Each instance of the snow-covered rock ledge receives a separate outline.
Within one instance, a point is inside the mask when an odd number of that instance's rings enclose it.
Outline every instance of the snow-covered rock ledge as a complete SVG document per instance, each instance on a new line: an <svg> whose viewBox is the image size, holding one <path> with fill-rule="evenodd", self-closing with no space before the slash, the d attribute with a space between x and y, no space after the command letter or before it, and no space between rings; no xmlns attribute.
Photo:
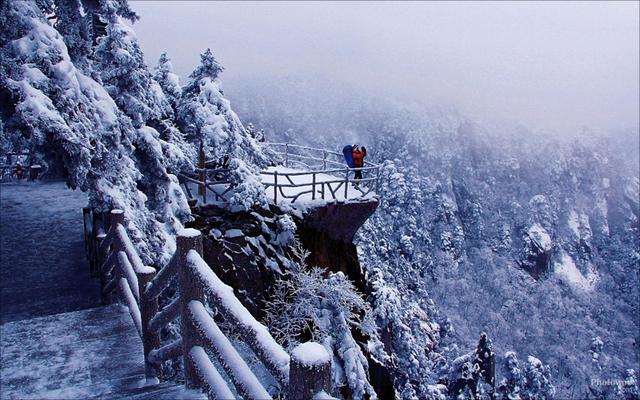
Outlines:
<svg viewBox="0 0 640 400"><path fill-rule="evenodd" d="M323 202L308 207L303 210L297 209L298 213L294 213L302 220L301 224L305 227L319 231L326 234L332 239L341 241L351 243L357 231L375 211L379 205L379 201L377 197L355 199L344 202Z"/></svg>

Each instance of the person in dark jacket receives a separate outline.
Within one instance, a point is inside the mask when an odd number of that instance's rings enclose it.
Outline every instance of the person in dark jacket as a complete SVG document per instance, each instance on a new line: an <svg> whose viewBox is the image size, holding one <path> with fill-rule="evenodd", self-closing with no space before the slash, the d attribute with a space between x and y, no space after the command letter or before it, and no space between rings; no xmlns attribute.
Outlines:
<svg viewBox="0 0 640 400"><path fill-rule="evenodd" d="M366 148L363 146L361 147L354 143L352 150L353 168L362 168L364 165L364 158L367 153ZM357 184L360 179L362 179L362 170L357 169L355 173L354 179Z"/></svg>

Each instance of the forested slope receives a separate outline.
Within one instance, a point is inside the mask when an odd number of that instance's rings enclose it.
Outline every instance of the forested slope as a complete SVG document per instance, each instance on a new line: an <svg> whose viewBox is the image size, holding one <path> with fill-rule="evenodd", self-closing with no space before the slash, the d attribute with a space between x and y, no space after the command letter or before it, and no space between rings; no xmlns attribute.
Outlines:
<svg viewBox="0 0 640 400"><path fill-rule="evenodd" d="M489 126L474 122L452 110L411 106L339 85L302 80L262 86L249 84L237 88L239 114L265 131L268 140L310 137L314 144L335 147L355 142L368 147L371 160L385 164L381 206L357 236L362 263L378 288L372 299L381 317L396 321L394 353L410 381L430 381L441 372L443 361L429 354L432 348L449 361L473 348L481 331L486 331L496 347L499 364L513 359L503 355L513 349L522 360L531 354L550 366L557 398L584 398L600 393L615 397L618 389L591 384L595 379L635 379L638 369L638 264L640 260L638 226L638 132L606 133L585 130L577 135L531 132L524 127L506 128ZM421 378L418 372L425 366L435 375ZM304 102L289 101L304 95ZM395 302L397 309L388 309Z"/></svg>

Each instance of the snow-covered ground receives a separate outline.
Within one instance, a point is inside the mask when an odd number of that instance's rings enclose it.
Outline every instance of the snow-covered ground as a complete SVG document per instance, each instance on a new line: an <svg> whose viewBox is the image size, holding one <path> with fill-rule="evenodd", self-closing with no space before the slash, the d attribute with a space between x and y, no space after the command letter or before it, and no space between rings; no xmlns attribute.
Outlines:
<svg viewBox="0 0 640 400"><path fill-rule="evenodd" d="M577 290L592 291L595 287L598 280L598 276L595 271L592 265L590 263L586 276L582 274L571 257L567 254L563 253L560 259L560 261L554 264L554 270L556 275L561 279Z"/></svg>
<svg viewBox="0 0 640 400"><path fill-rule="evenodd" d="M141 342L126 309L115 305L7 323L1 326L2 338L1 344L2 354L1 380L2 398L48 398L57 399L86 398L112 392L116 388L128 388L138 386L140 380L144 378L144 366Z"/></svg>
<svg viewBox="0 0 640 400"><path fill-rule="evenodd" d="M17 320L94 307L100 305L99 286L95 279L90 279L88 266L84 252L82 218L82 207L87 204L86 194L68 189L63 182L36 183L32 182L0 183L0 301L2 305L0 315L2 323Z"/></svg>
<svg viewBox="0 0 640 400"><path fill-rule="evenodd" d="M79 399L98 397L111 398L202 398L203 394L184 390L182 386L167 384L145 387L143 346L127 310L117 305L100 307L100 292L97 280L90 277L84 251L82 232L82 208L88 202L84 193L67 189L63 182L15 182L0 184L0 269L1 273L0 378L0 398Z"/></svg>

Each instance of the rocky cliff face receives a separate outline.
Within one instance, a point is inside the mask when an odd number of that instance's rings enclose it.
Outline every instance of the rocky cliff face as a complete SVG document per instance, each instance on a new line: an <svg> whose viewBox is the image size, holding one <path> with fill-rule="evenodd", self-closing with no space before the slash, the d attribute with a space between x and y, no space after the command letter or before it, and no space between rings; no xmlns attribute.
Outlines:
<svg viewBox="0 0 640 400"><path fill-rule="evenodd" d="M256 318L261 318L264 304L275 281L280 278L291 262L297 258L293 249L281 244L277 239L280 229L278 222L285 214L276 207L270 209L250 212L233 212L214 206L194 208L195 220L189 225L203 232L203 251L204 259L222 281L234 288L236 294L243 304Z"/></svg>
<svg viewBox="0 0 640 400"><path fill-rule="evenodd" d="M379 203L377 199L365 201L339 204L333 203L312 209L300 218L296 218L297 230L302 246L310 252L308 264L325 268L330 271L335 272L341 271L349 277L359 291L367 294L366 282L358 258L356 246L352 242L356 232L375 211Z"/></svg>
<svg viewBox="0 0 640 400"><path fill-rule="evenodd" d="M194 208L195 221L189 226L200 230L203 234L204 259L224 282L234 288L238 297L253 315L261 318L261 311L275 281L281 277L291 263L297 261L299 257L291 241L285 240L288 234L293 239L293 232L284 232L283 221L290 221L288 215L282 209L273 206L268 210L258 210L250 212L231 212L216 206ZM376 209L378 202L374 200L344 204L330 204L310 209L306 212L293 217L301 244L310 254L307 264L325 268L331 272L343 271L361 292L367 293L355 245L351 242L357 230Z"/></svg>
<svg viewBox="0 0 640 400"><path fill-rule="evenodd" d="M313 208L306 212L299 222L299 226L323 233L333 240L351 243L357 231L373 213L379 205L378 199L367 199L360 201L356 201L345 203L331 203Z"/></svg>
<svg viewBox="0 0 640 400"><path fill-rule="evenodd" d="M292 240L286 240L290 233L293 239L293 232L287 232L287 221L295 225L295 231L303 248L309 252L306 262L309 266L319 266L330 272L342 271L366 297L371 291L367 284L359 261L356 247L352 241L357 230L377 208L378 200L372 200L343 204L328 204L310 209L303 213L295 211L290 214L275 206L267 210L233 213L215 206L199 207L194 209L195 220L189 225L203 232L203 248L204 258L221 280L234 288L234 292L249 311L260 320L264 317L264 304L269 300L276 280L281 279L292 263L301 261ZM371 380L375 390L381 398L390 398L394 396L392 375L388 369L366 354ZM361 343L366 343L368 339L358 332L353 330L354 338Z"/></svg>

